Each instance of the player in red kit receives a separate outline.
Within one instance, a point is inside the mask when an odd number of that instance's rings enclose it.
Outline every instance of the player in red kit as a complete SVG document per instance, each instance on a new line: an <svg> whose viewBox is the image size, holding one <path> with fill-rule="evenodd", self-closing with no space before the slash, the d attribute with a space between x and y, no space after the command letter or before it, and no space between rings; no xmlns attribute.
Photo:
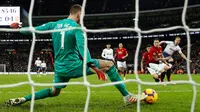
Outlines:
<svg viewBox="0 0 200 112"><path fill-rule="evenodd" d="M146 52L142 54L142 59L140 65L141 63L141 72L144 73L144 67L143 64L145 60L146 66L149 66L149 60L150 62L149 57L150 57L149 54L150 56L149 52L151 47L151 45L147 45L146 48Z"/></svg>
<svg viewBox="0 0 200 112"><path fill-rule="evenodd" d="M121 43L119 43L119 48L116 49L116 52L114 58L116 59L117 57L117 66L119 71L124 74L124 75L123 79L126 80L126 76L125 78L126 74L126 68L127 70L126 61L127 56L128 58L128 53L126 49L124 47L123 49L123 44Z"/></svg>
<svg viewBox="0 0 200 112"><path fill-rule="evenodd" d="M159 40L158 39L154 39L154 46L151 47L149 53L149 67L147 67L147 68L150 73L154 78L156 82L159 82L159 75L164 72L171 68L171 65L170 67L166 61L167 59L166 57L165 59L162 53L162 48L159 44Z"/></svg>

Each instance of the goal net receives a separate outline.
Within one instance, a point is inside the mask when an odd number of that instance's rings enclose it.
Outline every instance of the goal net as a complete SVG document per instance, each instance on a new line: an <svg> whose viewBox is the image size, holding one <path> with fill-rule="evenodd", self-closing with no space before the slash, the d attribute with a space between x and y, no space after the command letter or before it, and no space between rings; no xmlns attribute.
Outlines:
<svg viewBox="0 0 200 112"><path fill-rule="evenodd" d="M0 64L0 73L5 73L6 71L6 64Z"/></svg>
<svg viewBox="0 0 200 112"><path fill-rule="evenodd" d="M85 15L86 0L83 0L82 8L83 7L80 24L81 22L81 28L85 33L85 37L87 37L86 34L87 33L110 32L115 31L132 31L137 33L138 38L138 42L135 54L134 65L134 71L136 78L137 79L130 79L125 81L109 83L99 84L90 84L87 79L86 74L86 57L87 39L85 39L85 47L84 52L85 50L84 57L84 64L83 75L84 81L82 82L78 82L58 83L55 84L51 83L35 83L32 79L30 73L33 55L34 47L35 47L36 33L44 34L45 33L57 32L66 31L70 29L55 30L43 31L36 31L33 26L32 21L32 16L35 0L31 0L30 8L28 18L29 23L29 27L28 31L32 32L32 39L33 39L29 57L28 70L28 80L27 82L23 82L10 85L1 85L0 88L5 88L27 84L31 84L30 85L32 89L32 97L30 109L30 112L34 112L34 102L35 102L34 98L35 86L45 86L66 85L83 85L87 87L87 96L86 98L84 112L87 112L88 110L90 100L91 92L91 88L94 88L108 86L112 86L116 84L131 82L137 82L138 84L138 95L140 95L142 91L141 88L142 85L152 85L173 84L191 84L193 87L193 97L191 105L191 112L194 112L195 107L195 103L197 95L197 91L196 86L200 86L200 84L198 84L192 79L190 69L190 63L187 63L187 73L189 80L183 80L168 82L161 83L147 82L142 81L139 77L137 72L138 66L138 57L142 39L141 35L143 34L147 34L157 32L171 31L172 30L181 29L185 30L187 38L187 43L188 49L187 56L190 60L190 53L191 51L189 45L190 47L190 36L189 32L192 31L200 31L200 28L189 28L185 21L188 2L188 0L185 0L184 7L182 13L182 26L175 26L166 28L158 29L160 28L142 31L139 27L138 25L139 19L139 0L135 0L135 18L133 18L135 23L135 27L133 28L115 28L105 29L95 30L87 29L84 25L83 19ZM19 30L7 29L2 28L0 31L14 31L19 32ZM140 112L140 102L138 99L137 104L137 112Z"/></svg>

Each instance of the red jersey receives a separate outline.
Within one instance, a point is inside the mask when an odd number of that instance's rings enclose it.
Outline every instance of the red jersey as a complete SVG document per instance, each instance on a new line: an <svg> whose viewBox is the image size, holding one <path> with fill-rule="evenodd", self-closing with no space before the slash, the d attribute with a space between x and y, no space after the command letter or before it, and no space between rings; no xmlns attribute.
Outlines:
<svg viewBox="0 0 200 112"><path fill-rule="evenodd" d="M121 48L117 48L116 51L116 55L118 60L125 60L123 59L121 58L125 56L128 54L128 53L126 49L124 48L119 49Z"/></svg>
<svg viewBox="0 0 200 112"><path fill-rule="evenodd" d="M158 47L152 46L150 49L149 53L150 55L149 54L150 60L149 62L152 63L158 63L159 61L154 59L159 58L162 56L162 47L160 46Z"/></svg>
<svg viewBox="0 0 200 112"><path fill-rule="evenodd" d="M148 65L150 60L150 56L149 52L146 52L142 54L142 58L145 62L147 66Z"/></svg>

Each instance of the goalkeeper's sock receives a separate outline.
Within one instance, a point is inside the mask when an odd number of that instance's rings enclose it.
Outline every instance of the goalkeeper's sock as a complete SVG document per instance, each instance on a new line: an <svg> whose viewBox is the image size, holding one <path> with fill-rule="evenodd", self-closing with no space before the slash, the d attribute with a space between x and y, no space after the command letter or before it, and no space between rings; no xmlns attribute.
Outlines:
<svg viewBox="0 0 200 112"><path fill-rule="evenodd" d="M52 89L50 88L48 89L44 89L37 92L35 92L35 100L47 98L45 97L53 97L54 95L52 93ZM30 101L32 97L32 94L29 95L24 97L26 100L26 101Z"/></svg>
<svg viewBox="0 0 200 112"><path fill-rule="evenodd" d="M107 73L109 77L112 82L121 81L122 81L122 80L119 74L118 73L118 72L114 65L107 71ZM127 96L129 94L126 88L124 83L120 84L115 85L118 90L120 91L123 96Z"/></svg>

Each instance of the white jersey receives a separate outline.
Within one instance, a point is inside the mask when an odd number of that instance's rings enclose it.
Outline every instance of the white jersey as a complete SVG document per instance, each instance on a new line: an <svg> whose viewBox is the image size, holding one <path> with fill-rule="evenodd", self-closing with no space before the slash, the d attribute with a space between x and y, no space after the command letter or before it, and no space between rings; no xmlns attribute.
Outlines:
<svg viewBox="0 0 200 112"><path fill-rule="evenodd" d="M36 60L35 63L36 66L40 67L41 65L41 60Z"/></svg>
<svg viewBox="0 0 200 112"><path fill-rule="evenodd" d="M172 56L174 52L179 51L177 52L182 53L181 49L179 45L175 45L173 41L165 41L164 43L168 44L167 45L164 50L164 52L171 56Z"/></svg>
<svg viewBox="0 0 200 112"><path fill-rule="evenodd" d="M44 68L46 68L46 63L41 63L41 67Z"/></svg>
<svg viewBox="0 0 200 112"><path fill-rule="evenodd" d="M113 54L113 49L109 49L105 48L103 51L101 56L106 59L110 59L113 60L114 59Z"/></svg>

